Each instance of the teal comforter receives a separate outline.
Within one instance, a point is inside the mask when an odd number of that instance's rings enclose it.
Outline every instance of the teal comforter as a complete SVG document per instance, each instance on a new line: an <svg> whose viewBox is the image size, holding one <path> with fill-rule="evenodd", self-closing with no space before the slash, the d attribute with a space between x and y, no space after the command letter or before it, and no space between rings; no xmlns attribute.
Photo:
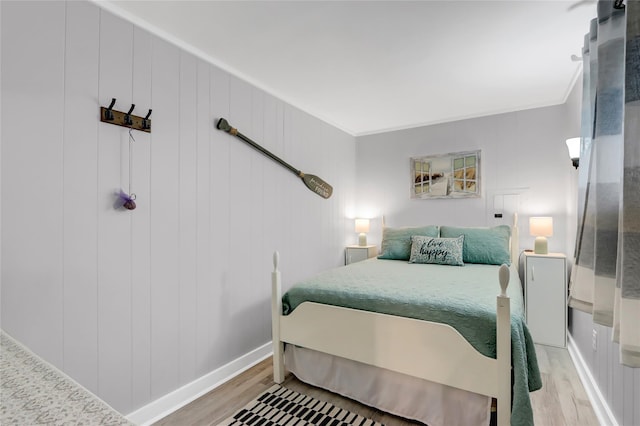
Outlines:
<svg viewBox="0 0 640 426"><path fill-rule="evenodd" d="M449 324L460 332L476 350L486 356L495 358L496 346L496 297L499 292L498 265L468 264L457 266L410 264L405 261L373 259L326 271L294 286L283 297L283 314L288 314L305 301L309 301L424 320ZM507 292L511 300L511 323L513 379L512 426L533 425L533 416L529 393L541 388L542 384L533 342L525 323L522 289L516 267L512 266L510 282Z"/></svg>

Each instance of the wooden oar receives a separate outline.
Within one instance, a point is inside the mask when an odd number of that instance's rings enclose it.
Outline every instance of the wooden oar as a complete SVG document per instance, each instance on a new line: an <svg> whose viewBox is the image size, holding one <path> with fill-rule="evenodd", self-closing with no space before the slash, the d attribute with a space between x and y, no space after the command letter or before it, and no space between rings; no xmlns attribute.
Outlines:
<svg viewBox="0 0 640 426"><path fill-rule="evenodd" d="M310 174L303 173L250 139L231 126L226 119L220 118L216 126L217 128L237 137L248 144L255 149L271 159L275 161L302 179L303 183L312 191L324 198L327 199L332 195L333 190L332 186L317 176Z"/></svg>

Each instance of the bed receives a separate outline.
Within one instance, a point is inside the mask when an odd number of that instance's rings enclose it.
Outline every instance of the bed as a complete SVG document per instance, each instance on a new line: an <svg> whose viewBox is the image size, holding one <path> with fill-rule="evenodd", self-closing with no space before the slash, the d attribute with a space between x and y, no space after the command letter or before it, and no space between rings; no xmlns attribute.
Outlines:
<svg viewBox="0 0 640 426"><path fill-rule="evenodd" d="M329 270L295 285L283 297L277 252L274 256L274 271L272 275L272 314L274 357L274 381L280 383L284 380L286 343L286 367L302 380L329 389L383 410L435 426L443 424L488 424L491 397L497 401L497 425L533 425L529 392L541 387L534 347L524 321L523 297L516 265L506 266L519 255L517 244L509 245L510 227L493 228L424 227L399 229L403 237L403 250L398 251L391 238L383 237L381 257ZM452 242L456 237L466 259L461 266L416 262L412 254L418 243ZM481 257L491 253L492 245L500 247L502 257L490 258L491 264L470 262L473 250ZM453 401L449 414L431 413L443 400ZM474 412L474 408L484 416L482 421L472 421L454 414ZM405 259L408 233L412 264ZM498 237L486 247L487 236L497 233ZM414 410L422 404L425 400L426 413Z"/></svg>

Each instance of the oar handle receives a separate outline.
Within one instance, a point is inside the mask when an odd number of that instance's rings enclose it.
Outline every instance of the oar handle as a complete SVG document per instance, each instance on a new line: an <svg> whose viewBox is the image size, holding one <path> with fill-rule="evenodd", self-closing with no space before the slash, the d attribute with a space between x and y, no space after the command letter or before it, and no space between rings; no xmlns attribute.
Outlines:
<svg viewBox="0 0 640 426"><path fill-rule="evenodd" d="M252 147L266 156L277 162L300 178L304 178L304 173L297 169L280 158L253 141L241 133L235 128L230 125L226 119L220 118L216 126L219 130L223 130L239 138L248 144Z"/></svg>

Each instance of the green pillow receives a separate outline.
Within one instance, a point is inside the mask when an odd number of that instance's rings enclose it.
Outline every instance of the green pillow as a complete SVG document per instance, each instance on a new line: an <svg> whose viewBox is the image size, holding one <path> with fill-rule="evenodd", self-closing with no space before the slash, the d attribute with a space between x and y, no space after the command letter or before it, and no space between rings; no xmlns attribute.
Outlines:
<svg viewBox="0 0 640 426"><path fill-rule="evenodd" d="M440 236L444 238L453 238L464 235L463 254L463 259L465 263L493 264L498 265L504 264L511 265L509 243L511 230L509 226L503 225L489 228L458 227L442 226L440 229Z"/></svg>
<svg viewBox="0 0 640 426"><path fill-rule="evenodd" d="M460 236L456 238L436 238L415 235L411 237L412 241L410 263L439 264L443 265L464 266L463 259L463 244L464 236Z"/></svg>
<svg viewBox="0 0 640 426"><path fill-rule="evenodd" d="M381 245L381 252L378 259L409 260L411 251L411 236L416 235L435 237L439 237L439 230L438 226L430 225L431 226L417 227L389 228L385 227L383 230L383 237Z"/></svg>

